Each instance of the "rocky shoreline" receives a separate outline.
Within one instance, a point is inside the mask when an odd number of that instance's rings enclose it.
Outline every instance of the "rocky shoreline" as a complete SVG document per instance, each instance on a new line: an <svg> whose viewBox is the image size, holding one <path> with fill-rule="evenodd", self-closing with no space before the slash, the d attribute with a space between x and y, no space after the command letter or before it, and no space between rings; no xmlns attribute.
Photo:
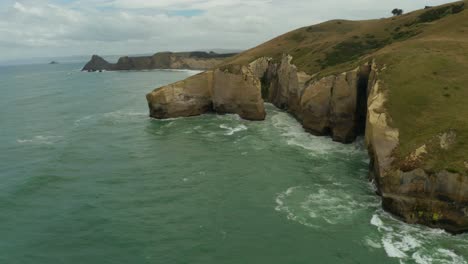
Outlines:
<svg viewBox="0 0 468 264"><path fill-rule="evenodd" d="M402 160L417 159L419 153L406 157L399 157L396 153L399 143L399 130L390 126L392 118L385 107L387 95L381 84L380 73L385 70L385 65L380 65L375 61L369 61L349 71L322 77L301 72L291 62L293 58L285 53L280 61L276 62L270 58L262 57L246 65L226 65L191 77L187 79L155 90L146 95L151 117L158 118L187 117L209 112L238 114L242 118L250 120L263 120L265 116L264 101L269 102L295 116L307 131L315 135L331 136L335 142L352 143L358 135L364 134L371 161L370 166L370 178L375 184L383 202L383 208L409 223L415 223L444 229L452 233L468 232L468 182L465 175L445 171L428 171L421 167L404 168Z"/></svg>

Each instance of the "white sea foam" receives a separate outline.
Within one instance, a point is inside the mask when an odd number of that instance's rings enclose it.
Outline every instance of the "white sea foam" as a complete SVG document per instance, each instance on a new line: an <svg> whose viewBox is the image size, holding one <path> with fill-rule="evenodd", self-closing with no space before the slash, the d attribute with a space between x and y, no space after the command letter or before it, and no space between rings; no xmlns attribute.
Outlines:
<svg viewBox="0 0 468 264"><path fill-rule="evenodd" d="M299 122L288 114L283 112L274 111L271 119L273 126L281 131L288 145L295 146L311 151L310 154L315 155L324 155L336 152L341 153L347 153L359 151L362 151L362 145L361 143L346 145L332 141L332 139L328 137L315 136L305 131ZM360 139L359 142L364 140Z"/></svg>
<svg viewBox="0 0 468 264"><path fill-rule="evenodd" d="M235 121L241 121L242 119L239 115L235 114L225 114L223 115L215 115L216 119L224 120Z"/></svg>
<svg viewBox="0 0 468 264"><path fill-rule="evenodd" d="M147 117L149 113L145 112L130 112L118 110L119 111L115 111L102 114L103 117L106 118L118 119L122 118L135 117Z"/></svg>
<svg viewBox="0 0 468 264"><path fill-rule="evenodd" d="M119 110L117 111L109 112L105 113L85 116L81 118L78 119L74 122L75 126L79 126L87 122L103 121L107 122L118 123L140 120L144 118L149 118L147 112L141 112L125 111Z"/></svg>
<svg viewBox="0 0 468 264"><path fill-rule="evenodd" d="M22 144L43 144L50 145L55 143L61 139L63 137L61 136L45 136L40 135L36 136L32 137L34 138L26 139L17 139L17 143Z"/></svg>
<svg viewBox="0 0 468 264"><path fill-rule="evenodd" d="M89 115L84 117L83 117L76 120L75 120L74 124L75 122L75 126L79 126L82 123L93 118L93 115Z"/></svg>
<svg viewBox="0 0 468 264"><path fill-rule="evenodd" d="M227 135L233 135L238 132L247 130L248 128L244 125L242 125L242 124L235 127L231 127L224 124L223 124L219 126L221 128L227 130L224 134Z"/></svg>
<svg viewBox="0 0 468 264"><path fill-rule="evenodd" d="M157 69L155 70L144 70L146 71L150 71L148 72L155 71L172 72L180 72L185 73L189 76L192 76L204 72L200 70L178 69Z"/></svg>
<svg viewBox="0 0 468 264"><path fill-rule="evenodd" d="M394 258L402 264L416 263L421 264L435 263L448 264L468 264L464 256L468 253L468 236L452 236L441 230L420 226L410 225L396 219L381 209L381 202L378 198L369 199L354 193L347 192L349 182L342 182L332 174L329 178L321 176L321 180L329 182L306 187L300 186L290 188L276 197L276 210L285 214L288 219L310 227L316 228L343 223L357 215L363 215L356 212L369 209L376 210L369 223L376 228L375 232L363 238L363 244L371 250L383 250L389 257ZM303 130L300 124L285 112L273 111L270 115L272 125L279 130L286 143L292 146L296 146L306 150L312 155L327 159L326 155L336 157L336 155L345 157L363 152L364 142L361 137L356 144L344 145L333 142L330 138L313 136ZM375 189L374 183L369 183L369 193L373 193ZM369 158L362 154L362 163L369 163ZM367 173L363 168L362 174ZM321 166L319 163L314 166Z"/></svg>
<svg viewBox="0 0 468 264"><path fill-rule="evenodd" d="M391 238L386 237L382 239L382 243L385 250L388 256L394 258L407 258L407 255L401 250L400 250L396 244L395 245L391 239Z"/></svg>
<svg viewBox="0 0 468 264"><path fill-rule="evenodd" d="M395 219L388 214L383 212L381 209L373 216L370 222L373 226L377 227L381 237L381 243L385 251L389 257L398 258L402 264L408 263L429 264L433 263L450 264L465 264L467 263L463 256L459 255L452 249L446 248L446 243L456 247L465 248L468 246L468 241L459 237L450 235L441 230L418 226L409 225Z"/></svg>
<svg viewBox="0 0 468 264"><path fill-rule="evenodd" d="M378 249L382 248L382 246L378 240L377 242L372 239L368 237L365 239L365 243L370 247L373 248Z"/></svg>
<svg viewBox="0 0 468 264"><path fill-rule="evenodd" d="M316 184L311 186L299 186L290 188L276 197L276 201L277 205L275 209L280 212L286 213L288 219L296 221L307 226L319 226L325 224L335 225L349 220L361 210L364 210L370 206L375 206L375 198L364 199L360 202L356 201L350 194L346 192L346 189L335 185L326 185Z"/></svg>

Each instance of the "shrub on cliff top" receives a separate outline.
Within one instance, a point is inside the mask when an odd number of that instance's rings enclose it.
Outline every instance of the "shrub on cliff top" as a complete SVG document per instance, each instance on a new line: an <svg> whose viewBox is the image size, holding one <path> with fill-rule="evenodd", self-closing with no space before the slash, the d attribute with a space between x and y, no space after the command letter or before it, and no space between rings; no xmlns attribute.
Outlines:
<svg viewBox="0 0 468 264"><path fill-rule="evenodd" d="M392 10L392 14L395 16L398 16L403 14L403 10L401 9L396 8Z"/></svg>
<svg viewBox="0 0 468 264"><path fill-rule="evenodd" d="M463 3L459 3L461 4L457 4L436 8L432 8L425 12L419 16L418 22L422 23L435 21L444 17L451 14L455 14L459 13L464 10L465 4Z"/></svg>

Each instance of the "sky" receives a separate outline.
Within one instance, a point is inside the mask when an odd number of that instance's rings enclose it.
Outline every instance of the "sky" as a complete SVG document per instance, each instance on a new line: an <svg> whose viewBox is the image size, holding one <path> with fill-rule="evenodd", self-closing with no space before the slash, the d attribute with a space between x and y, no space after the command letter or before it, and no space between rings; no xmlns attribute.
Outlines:
<svg viewBox="0 0 468 264"><path fill-rule="evenodd" d="M245 49L253 47L281 34L300 27L314 24L332 19L351 19L356 20L389 17L393 8L400 8L409 11L422 8L427 5L438 5L452 1L436 0L0 0L0 61L44 57L54 57L95 54L104 55L124 55L153 53L161 51L183 51L217 49Z"/></svg>

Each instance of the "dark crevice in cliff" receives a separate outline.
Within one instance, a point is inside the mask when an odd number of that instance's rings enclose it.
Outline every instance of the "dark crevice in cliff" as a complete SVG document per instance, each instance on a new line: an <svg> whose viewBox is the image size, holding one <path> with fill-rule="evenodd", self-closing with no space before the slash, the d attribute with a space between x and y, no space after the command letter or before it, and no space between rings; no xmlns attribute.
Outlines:
<svg viewBox="0 0 468 264"><path fill-rule="evenodd" d="M267 74L266 72L260 80L261 84L261 89L262 99L266 101L268 101L269 97L269 93L270 83L268 76L267 78Z"/></svg>
<svg viewBox="0 0 468 264"><path fill-rule="evenodd" d="M361 135L365 134L366 127L367 109L368 93L367 95L369 79L371 71L371 65L365 65L360 68L358 77L357 86L357 91L356 114L356 135Z"/></svg>

